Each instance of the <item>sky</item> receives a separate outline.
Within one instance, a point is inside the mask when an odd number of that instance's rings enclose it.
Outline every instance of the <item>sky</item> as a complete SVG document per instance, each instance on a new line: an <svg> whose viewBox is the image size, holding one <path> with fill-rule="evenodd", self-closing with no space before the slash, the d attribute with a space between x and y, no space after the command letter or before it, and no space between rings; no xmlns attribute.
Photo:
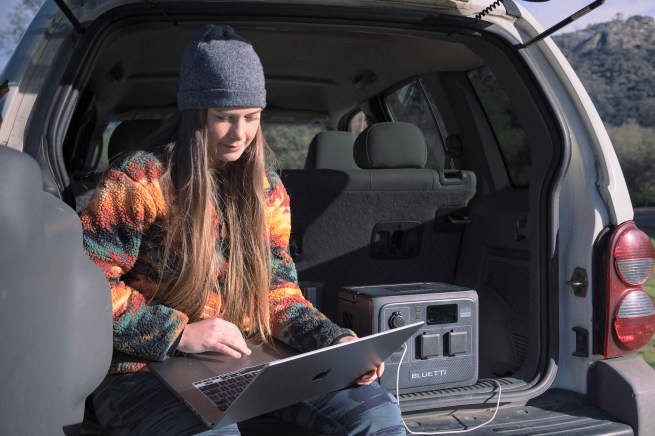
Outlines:
<svg viewBox="0 0 655 436"><path fill-rule="evenodd" d="M563 29L558 33L580 30L591 24L613 20L620 13L625 18L635 15L647 15L655 18L655 0L606 0L604 4ZM513 0L528 10L542 25L546 29L591 3L594 0L552 0L544 2L530 2L523 0ZM13 11L20 0L0 0L0 28L7 25L9 12ZM4 53L0 53L0 72L9 58Z"/></svg>
<svg viewBox="0 0 655 436"><path fill-rule="evenodd" d="M644 15L655 17L655 0L606 0L604 4L557 32L562 33L583 29L588 25L613 20L618 14L622 14L625 19L634 15ZM545 29L550 27L565 18L590 4L594 0L552 0L544 2L530 2L522 0L514 0L519 4L529 11L542 25Z"/></svg>

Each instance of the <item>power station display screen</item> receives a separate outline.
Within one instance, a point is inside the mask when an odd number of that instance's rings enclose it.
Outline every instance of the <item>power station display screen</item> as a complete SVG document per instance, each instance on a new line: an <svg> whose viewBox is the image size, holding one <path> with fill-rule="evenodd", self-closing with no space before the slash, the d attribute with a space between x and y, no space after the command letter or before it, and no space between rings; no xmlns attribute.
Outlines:
<svg viewBox="0 0 655 436"><path fill-rule="evenodd" d="M432 325L445 324L456 323L458 318L457 319L458 308L457 304L449 304L445 305L437 305L427 306L426 315L427 324Z"/></svg>

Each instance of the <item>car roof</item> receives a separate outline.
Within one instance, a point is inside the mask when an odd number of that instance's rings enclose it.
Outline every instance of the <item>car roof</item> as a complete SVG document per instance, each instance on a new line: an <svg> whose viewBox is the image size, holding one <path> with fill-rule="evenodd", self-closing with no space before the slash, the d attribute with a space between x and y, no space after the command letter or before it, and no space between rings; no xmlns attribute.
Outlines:
<svg viewBox="0 0 655 436"><path fill-rule="evenodd" d="M482 65L483 61L472 51L463 45L427 35L423 37L387 29L354 27L346 25L313 25L282 23L278 25L234 22L226 21L240 34L252 42L261 59L265 73L269 111L295 111L322 114L340 114L394 84L426 72L445 71L466 71ZM185 44L203 23L152 23L146 32L139 22L121 27L120 35L112 38L94 69L92 78L93 88L98 90L97 98L118 111L143 106L162 107L175 105L175 93L178 81L179 61Z"/></svg>

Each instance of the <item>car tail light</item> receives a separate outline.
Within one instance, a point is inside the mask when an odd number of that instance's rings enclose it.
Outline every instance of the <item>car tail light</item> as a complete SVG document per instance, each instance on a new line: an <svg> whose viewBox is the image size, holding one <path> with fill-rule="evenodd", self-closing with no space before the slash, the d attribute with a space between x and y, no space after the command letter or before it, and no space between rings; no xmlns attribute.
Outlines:
<svg viewBox="0 0 655 436"><path fill-rule="evenodd" d="M607 287L606 298L605 325L603 354L607 357L614 357L632 352L644 346L651 338L655 329L655 305L652 298L640 287L651 277L655 263L655 252L648 236L636 227L635 223L630 221L618 226L612 234L609 245L608 261L606 265L607 277L606 281Z"/></svg>

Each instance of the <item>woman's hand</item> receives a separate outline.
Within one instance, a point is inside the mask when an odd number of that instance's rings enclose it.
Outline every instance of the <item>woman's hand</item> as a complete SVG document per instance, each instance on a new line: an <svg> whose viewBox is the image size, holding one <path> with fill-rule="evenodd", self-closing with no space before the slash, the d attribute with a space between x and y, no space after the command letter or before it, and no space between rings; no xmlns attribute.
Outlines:
<svg viewBox="0 0 655 436"><path fill-rule="evenodd" d="M250 355L251 351L248 347L238 327L230 322L221 319L211 318L187 324L176 350L187 353L199 353L207 351L214 351L223 353L236 358L240 358L243 354Z"/></svg>
<svg viewBox="0 0 655 436"><path fill-rule="evenodd" d="M385 366L383 361L379 366L373 369L359 378L356 383L359 385L367 385L371 383L383 374ZM356 337L352 336L347 336L338 340L337 343L343 343L353 341L357 339Z"/></svg>

